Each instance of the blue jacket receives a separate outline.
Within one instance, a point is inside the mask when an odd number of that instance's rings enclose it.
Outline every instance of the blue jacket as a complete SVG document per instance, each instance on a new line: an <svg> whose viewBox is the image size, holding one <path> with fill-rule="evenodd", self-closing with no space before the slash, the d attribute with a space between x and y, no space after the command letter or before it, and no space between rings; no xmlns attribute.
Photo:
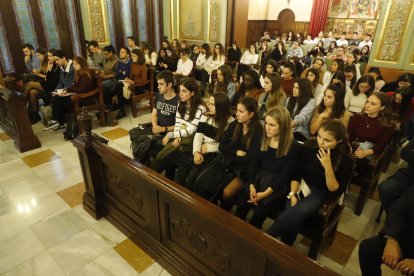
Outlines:
<svg viewBox="0 0 414 276"><path fill-rule="evenodd" d="M60 70L60 76L58 84L56 88L57 89L67 89L72 85L74 81L74 77L75 73L73 65L72 60L68 60L68 63L65 69L61 67Z"/></svg>

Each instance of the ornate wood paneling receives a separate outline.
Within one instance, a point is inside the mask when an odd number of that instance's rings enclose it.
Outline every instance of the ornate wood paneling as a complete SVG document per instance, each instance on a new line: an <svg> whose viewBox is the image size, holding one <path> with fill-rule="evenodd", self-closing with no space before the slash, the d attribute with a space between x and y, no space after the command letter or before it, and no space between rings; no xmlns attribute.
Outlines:
<svg viewBox="0 0 414 276"><path fill-rule="evenodd" d="M294 33L298 32L303 33L308 33L309 29L310 22L292 22L291 24L287 24L285 21L273 20L249 20L248 23L247 40L247 44L251 44L256 42L260 40L263 35L264 31L268 31L272 36L277 29L280 32L285 29L293 31Z"/></svg>
<svg viewBox="0 0 414 276"><path fill-rule="evenodd" d="M98 219L103 216L127 235L173 275L336 275L335 273L311 260L302 254L274 239L223 210L121 153L99 142L95 136L78 136L73 142L78 151L86 190L83 205L86 211Z"/></svg>

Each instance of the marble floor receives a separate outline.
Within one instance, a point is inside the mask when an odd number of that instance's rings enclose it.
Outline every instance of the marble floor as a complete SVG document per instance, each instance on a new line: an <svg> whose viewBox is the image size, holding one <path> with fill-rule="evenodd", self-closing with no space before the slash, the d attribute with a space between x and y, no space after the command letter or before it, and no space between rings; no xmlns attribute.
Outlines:
<svg viewBox="0 0 414 276"><path fill-rule="evenodd" d="M84 190L83 181L76 150L70 142L64 141L62 133L42 132L44 126L40 122L32 127L42 143L42 147L25 153L18 152L9 136L0 129L0 275L162 275L171 275L105 219L95 220L84 211L81 205L81 197ZM357 252L359 241L377 234L384 222L378 224L374 221L379 208L378 196L374 195L367 203L361 216L354 215L353 208L356 198L356 190L353 186L345 201L346 207L340 221L337 234L332 246L327 249L319 256L318 261L341 275L360 275ZM94 132L108 138L110 146L131 157L128 130L140 123L150 122L150 114L146 113L135 119L130 115L119 121L119 125L112 127L101 127L94 120ZM294 248L306 254L309 242L299 237ZM387 173L382 175L382 180L397 169L398 164L393 163ZM383 275L399 275L390 270L385 269ZM273 221L267 220L264 227L269 226Z"/></svg>

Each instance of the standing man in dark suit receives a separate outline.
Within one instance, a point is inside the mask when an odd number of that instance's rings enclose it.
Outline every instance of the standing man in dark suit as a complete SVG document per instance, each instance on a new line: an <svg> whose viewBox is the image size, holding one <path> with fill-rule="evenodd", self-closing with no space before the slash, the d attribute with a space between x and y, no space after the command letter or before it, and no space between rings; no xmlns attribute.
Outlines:
<svg viewBox="0 0 414 276"><path fill-rule="evenodd" d="M403 194L399 200L392 203L388 210L385 225L379 235L362 241L359 248L359 258L361 271L363 276L370 276L381 275L381 264L383 263L387 265L391 268L400 272L404 275L414 275L414 187L413 187Z"/></svg>

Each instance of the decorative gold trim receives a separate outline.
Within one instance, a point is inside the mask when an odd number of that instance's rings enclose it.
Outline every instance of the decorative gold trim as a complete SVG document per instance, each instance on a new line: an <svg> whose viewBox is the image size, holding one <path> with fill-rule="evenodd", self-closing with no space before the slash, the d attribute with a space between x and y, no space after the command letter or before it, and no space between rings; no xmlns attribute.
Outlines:
<svg viewBox="0 0 414 276"><path fill-rule="evenodd" d="M411 59L410 65L414 65L414 51L413 51Z"/></svg>
<svg viewBox="0 0 414 276"><path fill-rule="evenodd" d="M107 42L107 38L105 30L105 19L103 7L102 2L102 0L88 0L88 9L91 26L92 35L92 39L97 41L99 43Z"/></svg>
<svg viewBox="0 0 414 276"><path fill-rule="evenodd" d="M215 42L219 41L220 31L220 26L221 12L220 14L221 1L219 0L210 0L209 6L209 10L208 21L209 19L208 26L209 28L207 33L209 34L209 41L211 42Z"/></svg>
<svg viewBox="0 0 414 276"><path fill-rule="evenodd" d="M377 43L381 43L376 49L374 62L380 62L386 64L398 64L402 54L403 42L406 38L408 30L408 24L412 19L412 15L414 7L414 0L389 0L386 12L385 19L382 25L385 28L382 28L380 38L375 40Z"/></svg>

